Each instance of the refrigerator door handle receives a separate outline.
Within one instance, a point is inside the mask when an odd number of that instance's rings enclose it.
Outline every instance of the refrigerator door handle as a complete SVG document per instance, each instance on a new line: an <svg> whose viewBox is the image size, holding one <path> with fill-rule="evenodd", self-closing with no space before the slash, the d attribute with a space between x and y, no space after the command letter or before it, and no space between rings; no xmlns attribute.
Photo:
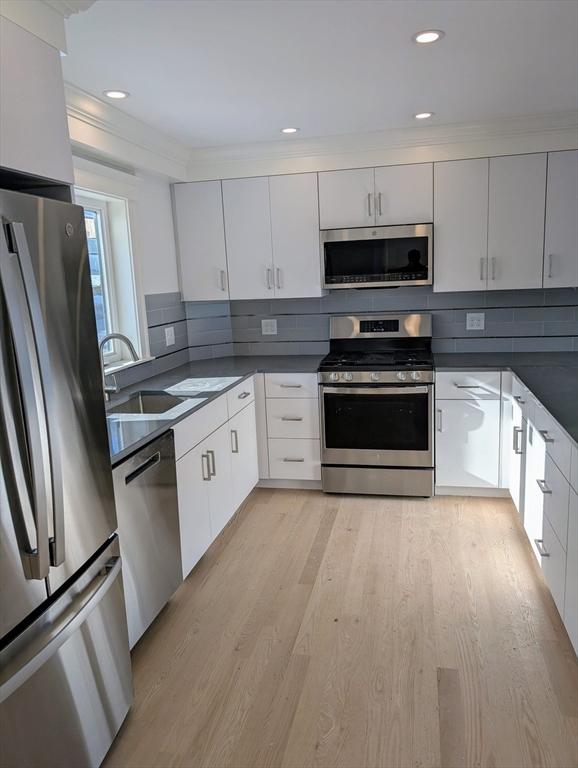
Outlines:
<svg viewBox="0 0 578 768"><path fill-rule="evenodd" d="M18 432L9 428L16 425L7 423L7 449L15 479L21 481L24 470L23 456L29 455L30 461L31 483L16 483L20 499L20 511L24 517L29 508L34 522L36 537L35 545L24 533L21 521L14 519L15 530L23 548L22 559L26 578L40 580L47 577L50 565L49 549L48 520L52 510L51 470L45 405L32 322L28 306L20 264L17 255L10 252L4 228L0 223L0 277L17 365L21 400L26 423L26 428L31 451L16 444ZM2 400L10 403L6 371L2 364ZM3 410L6 418L11 421L13 415L9 406ZM26 500L21 495L30 485L31 489Z"/></svg>
<svg viewBox="0 0 578 768"><path fill-rule="evenodd" d="M0 705L20 687L52 657L69 638L85 621L94 608L102 601L121 571L121 558L116 556L105 566L88 586L64 612L60 620L46 628L45 636L34 643L34 647L39 649L33 657L20 658L16 657L2 669L0 680Z"/></svg>
<svg viewBox="0 0 578 768"><path fill-rule="evenodd" d="M58 428L51 429L51 413L55 413L55 409L51 407L54 401L52 376L41 304L23 223L13 222L10 226L17 253L9 254L18 261L20 269L14 269L15 276L19 274L26 304L22 306L22 311L31 326L32 336L28 335L27 353L37 369L40 388L35 387L35 396L42 406L41 411L47 439L42 444L43 463L46 469L46 477L50 489L48 495L48 520L52 515L53 525L53 537L49 539L50 564L54 566L62 564L65 559L64 534L64 509ZM10 304L7 297L8 310L10 315Z"/></svg>

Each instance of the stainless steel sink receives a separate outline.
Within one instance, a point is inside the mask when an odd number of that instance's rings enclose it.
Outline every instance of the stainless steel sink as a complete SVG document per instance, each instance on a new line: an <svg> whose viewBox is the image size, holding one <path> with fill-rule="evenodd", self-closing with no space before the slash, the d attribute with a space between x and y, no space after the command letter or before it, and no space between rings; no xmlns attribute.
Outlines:
<svg viewBox="0 0 578 768"><path fill-rule="evenodd" d="M138 392L125 401L113 407L107 409L107 414L161 414L170 410L181 403L185 402L189 398L178 397L162 392Z"/></svg>

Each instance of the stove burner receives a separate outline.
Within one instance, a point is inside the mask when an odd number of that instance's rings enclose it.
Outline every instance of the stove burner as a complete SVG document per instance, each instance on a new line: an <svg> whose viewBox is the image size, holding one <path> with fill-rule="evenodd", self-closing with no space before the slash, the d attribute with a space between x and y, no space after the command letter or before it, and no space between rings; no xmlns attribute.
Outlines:
<svg viewBox="0 0 578 768"><path fill-rule="evenodd" d="M337 368L361 368L377 370L416 369L428 370L433 368L433 359L431 354L423 350L419 353L398 351L388 352L330 352L321 362L321 369L325 370Z"/></svg>

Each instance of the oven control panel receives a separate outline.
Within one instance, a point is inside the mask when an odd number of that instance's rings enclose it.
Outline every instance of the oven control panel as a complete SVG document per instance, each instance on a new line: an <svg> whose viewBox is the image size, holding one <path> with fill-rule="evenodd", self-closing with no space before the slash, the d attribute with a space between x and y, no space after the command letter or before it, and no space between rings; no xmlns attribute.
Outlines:
<svg viewBox="0 0 578 768"><path fill-rule="evenodd" d="M351 383L358 384L397 384L401 383L409 385L418 384L428 384L434 382L435 375L433 370L417 370L409 371L343 371L339 372L333 371L321 371L318 375L318 381L322 384L347 384Z"/></svg>

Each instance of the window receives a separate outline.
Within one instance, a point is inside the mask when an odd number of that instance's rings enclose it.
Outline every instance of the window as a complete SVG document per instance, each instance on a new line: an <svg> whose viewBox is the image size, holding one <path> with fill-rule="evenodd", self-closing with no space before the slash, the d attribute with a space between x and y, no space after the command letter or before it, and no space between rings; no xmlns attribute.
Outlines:
<svg viewBox="0 0 578 768"><path fill-rule="evenodd" d="M83 206L88 248L89 265L98 338L99 342L110 333L119 332L131 339L138 353L142 356L131 247L127 200L81 189L75 189L75 199L78 204ZM106 367L121 365L130 360L126 346L120 342L112 340L107 342L102 351Z"/></svg>

